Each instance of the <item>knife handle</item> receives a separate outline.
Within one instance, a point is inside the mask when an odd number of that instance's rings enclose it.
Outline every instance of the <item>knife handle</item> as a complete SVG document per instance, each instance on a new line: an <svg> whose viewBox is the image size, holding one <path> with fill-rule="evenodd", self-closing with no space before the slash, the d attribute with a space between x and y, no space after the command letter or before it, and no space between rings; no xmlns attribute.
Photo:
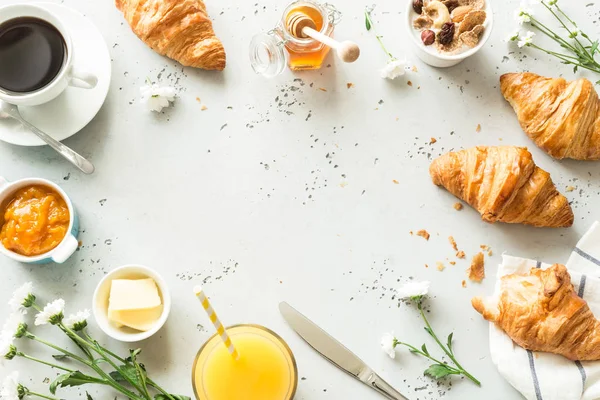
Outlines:
<svg viewBox="0 0 600 400"><path fill-rule="evenodd" d="M391 400L409 400L397 391L390 385L375 373L373 372L368 378L366 383L372 388L379 393L385 397Z"/></svg>

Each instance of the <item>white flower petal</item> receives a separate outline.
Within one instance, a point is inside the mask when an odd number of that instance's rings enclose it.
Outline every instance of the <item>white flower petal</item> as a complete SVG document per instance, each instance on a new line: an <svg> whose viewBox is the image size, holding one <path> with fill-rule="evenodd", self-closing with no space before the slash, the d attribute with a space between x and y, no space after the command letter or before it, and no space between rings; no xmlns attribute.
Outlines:
<svg viewBox="0 0 600 400"><path fill-rule="evenodd" d="M382 349L390 358L395 359L396 352L395 351L394 344L395 338L393 334L394 333L386 333L382 336L381 343L381 347Z"/></svg>
<svg viewBox="0 0 600 400"><path fill-rule="evenodd" d="M35 326L44 325L50 323L50 319L64 312L65 302L63 299L59 299L47 304L42 311L37 314L35 318Z"/></svg>
<svg viewBox="0 0 600 400"><path fill-rule="evenodd" d="M402 286L398 289L397 294L400 299L404 299L413 297L418 296L423 296L427 294L429 289L430 283L429 281L424 281L420 282L410 282Z"/></svg>
<svg viewBox="0 0 600 400"><path fill-rule="evenodd" d="M393 60L387 63L386 65L380 72L382 78L392 79L392 80L396 78L405 74L406 60L402 59L403 60Z"/></svg>
<svg viewBox="0 0 600 400"><path fill-rule="evenodd" d="M33 286L32 282L27 282L13 292L13 296L9 301L9 305L13 311L19 311L25 314L27 311L23 304L33 292Z"/></svg>
<svg viewBox="0 0 600 400"><path fill-rule="evenodd" d="M63 320L63 322L67 327L71 329L75 328L75 326L82 323L86 321L90 316L91 315L89 310L86 309L82 311L78 311L76 314L72 314L67 317Z"/></svg>
<svg viewBox="0 0 600 400"><path fill-rule="evenodd" d="M0 398L4 400L19 400L19 372L15 371L5 377L0 390Z"/></svg>
<svg viewBox="0 0 600 400"><path fill-rule="evenodd" d="M11 351L11 348L14 344L14 336L10 336L2 334L0 334L0 363L1 363L5 360L5 356Z"/></svg>
<svg viewBox="0 0 600 400"><path fill-rule="evenodd" d="M8 337L14 337L19 327L24 321L24 317L22 313L18 312L13 312L7 319L4 324L0 335ZM0 357L4 354L0 352Z"/></svg>
<svg viewBox="0 0 600 400"><path fill-rule="evenodd" d="M140 87L140 93L141 95L140 102L145 105L146 109L150 111L160 112L164 108L170 106L170 102L174 101L176 93L174 87L161 87L156 84Z"/></svg>
<svg viewBox="0 0 600 400"><path fill-rule="evenodd" d="M535 32L529 31L526 34L526 35L520 37L518 43L518 47L520 47L521 48L525 46L533 43L533 37L536 35Z"/></svg>

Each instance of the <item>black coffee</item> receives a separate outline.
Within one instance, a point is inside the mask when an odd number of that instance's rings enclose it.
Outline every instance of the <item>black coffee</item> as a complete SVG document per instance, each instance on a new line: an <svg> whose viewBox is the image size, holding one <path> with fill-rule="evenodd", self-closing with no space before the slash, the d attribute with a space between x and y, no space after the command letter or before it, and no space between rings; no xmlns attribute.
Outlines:
<svg viewBox="0 0 600 400"><path fill-rule="evenodd" d="M43 20L32 17L19 17L0 24L0 88L10 91L19 93L35 91L45 86L53 80L60 71L66 57L66 46L62 35L54 26Z"/></svg>

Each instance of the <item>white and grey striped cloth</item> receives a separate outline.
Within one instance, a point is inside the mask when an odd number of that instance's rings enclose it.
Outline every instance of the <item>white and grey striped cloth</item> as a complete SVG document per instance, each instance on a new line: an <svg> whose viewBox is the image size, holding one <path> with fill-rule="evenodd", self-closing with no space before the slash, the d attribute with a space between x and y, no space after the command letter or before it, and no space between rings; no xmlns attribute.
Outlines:
<svg viewBox="0 0 600 400"><path fill-rule="evenodd" d="M490 328L490 344L491 358L502 376L528 400L587 400L600 399L600 361L588 362L571 361L561 356L548 353L534 352L528 351L518 346L501 330L491 323ZM579 242L573 251L566 265L570 273L573 284L579 295L586 300L596 317L600 319L600 224L596 221L591 228ZM517 272L527 272L531 267L544 268L551 266L538 261L525 259L505 255L499 268L495 294L499 294L500 277Z"/></svg>

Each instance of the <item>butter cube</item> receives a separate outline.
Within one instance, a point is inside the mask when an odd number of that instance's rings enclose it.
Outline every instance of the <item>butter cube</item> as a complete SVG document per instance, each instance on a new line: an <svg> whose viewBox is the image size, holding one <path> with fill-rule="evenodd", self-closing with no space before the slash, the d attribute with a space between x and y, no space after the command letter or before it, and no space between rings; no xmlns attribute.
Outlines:
<svg viewBox="0 0 600 400"><path fill-rule="evenodd" d="M150 330L162 314L163 307L156 283L152 278L145 279L116 279L111 282L111 287L109 299L108 316L109 320L117 327L126 326L137 330L144 331Z"/></svg>

